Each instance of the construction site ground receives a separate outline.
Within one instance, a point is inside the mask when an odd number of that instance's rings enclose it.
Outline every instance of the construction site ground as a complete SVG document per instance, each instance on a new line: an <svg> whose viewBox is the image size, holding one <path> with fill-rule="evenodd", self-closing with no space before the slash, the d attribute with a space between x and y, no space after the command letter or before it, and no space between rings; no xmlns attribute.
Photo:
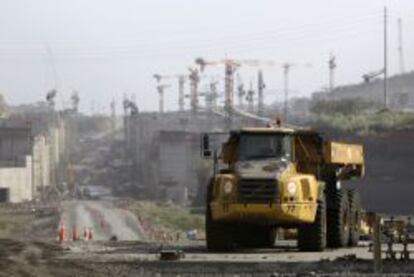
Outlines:
<svg viewBox="0 0 414 277"><path fill-rule="evenodd" d="M59 207L41 206L27 206L0 207L1 223L6 213L15 215L11 217L14 221L13 229L2 234L0 241L0 276L272 276L272 274L289 274L355 276L355 274L370 275L372 271L372 254L368 250L367 243L362 243L359 247L334 250L329 249L321 253L305 253L297 252L295 241L278 241L273 249L245 250L241 249L231 253L207 253L204 240L189 240L185 237L175 238L167 242L165 236L161 236L158 241L147 233L150 228L142 226L141 219L132 212L118 207L114 204L123 200L111 201L84 201L71 200L62 202ZM402 272L414 274L414 263L399 261L384 261L384 272L392 274ZM159 254L162 249L181 250L184 254L180 260L172 261L162 261ZM93 240L83 241L83 230L79 230L80 241L72 241L72 225L81 229L86 226L93 230ZM61 243L57 242L59 226L62 221L66 227L66 240ZM414 244L409 246L414 250Z"/></svg>

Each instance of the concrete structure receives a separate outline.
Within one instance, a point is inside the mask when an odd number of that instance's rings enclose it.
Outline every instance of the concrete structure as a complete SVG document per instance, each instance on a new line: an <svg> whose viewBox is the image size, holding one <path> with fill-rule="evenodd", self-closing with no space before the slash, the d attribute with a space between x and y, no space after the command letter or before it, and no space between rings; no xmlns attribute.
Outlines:
<svg viewBox="0 0 414 277"><path fill-rule="evenodd" d="M32 200L33 196L32 169L31 146L31 129L26 126L11 126L9 122L3 122L3 124L0 128L0 200L3 202L19 202Z"/></svg>
<svg viewBox="0 0 414 277"><path fill-rule="evenodd" d="M33 192L32 175L32 161L30 156L26 156L24 161L21 166L4 166L0 167L0 202L7 202L16 203L25 201L29 201L33 199L32 190Z"/></svg>
<svg viewBox="0 0 414 277"><path fill-rule="evenodd" d="M46 189L50 186L51 182L51 161L50 156L51 146L47 137L43 135L39 135L33 138L33 158L32 162L33 174L33 196L36 198L41 198L45 193Z"/></svg>
<svg viewBox="0 0 414 277"><path fill-rule="evenodd" d="M159 131L154 144L157 154L154 158L157 164L156 169L156 182L158 189L158 196L163 199L170 200L177 203L187 203L189 194L195 195L197 187L193 185L198 182L198 177L197 172L200 166L199 134L182 131Z"/></svg>
<svg viewBox="0 0 414 277"><path fill-rule="evenodd" d="M125 128L126 154L131 163L131 183L138 187L146 198L170 200L180 204L186 204L194 199L201 182L205 183L204 178L200 178L200 173L203 162L200 155L200 136L201 132L220 131L225 130L226 122L225 118L208 112L199 112L195 115L188 112L169 112L161 115L157 113L141 113L129 116L124 119ZM242 124L235 116L234 126Z"/></svg>
<svg viewBox="0 0 414 277"><path fill-rule="evenodd" d="M66 169L65 164L68 146L67 134L68 130L66 122L67 119L64 114L55 112L48 110L32 111L26 111L22 113L13 114L11 117L0 122L0 202L15 202L30 201L34 199L44 199L50 187L66 178L62 172L66 173ZM71 124L71 130L75 127ZM75 144L72 142L71 147Z"/></svg>

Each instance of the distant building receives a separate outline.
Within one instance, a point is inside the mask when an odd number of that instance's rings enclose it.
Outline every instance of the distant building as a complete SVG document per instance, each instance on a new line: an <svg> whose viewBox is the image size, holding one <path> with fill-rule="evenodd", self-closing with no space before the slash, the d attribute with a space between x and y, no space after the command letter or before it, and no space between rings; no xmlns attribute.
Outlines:
<svg viewBox="0 0 414 277"><path fill-rule="evenodd" d="M16 202L29 201L33 199L32 166L32 152L31 129L28 127L21 127L5 126L6 124L0 127L0 202Z"/></svg>
<svg viewBox="0 0 414 277"><path fill-rule="evenodd" d="M27 116L32 120L28 120L17 117L0 121L0 202L10 202L15 203L27 201L42 197L51 184L57 181L55 177L57 166L61 161L65 150L65 133L64 122L58 117L54 124L44 120L40 120L35 116Z"/></svg>

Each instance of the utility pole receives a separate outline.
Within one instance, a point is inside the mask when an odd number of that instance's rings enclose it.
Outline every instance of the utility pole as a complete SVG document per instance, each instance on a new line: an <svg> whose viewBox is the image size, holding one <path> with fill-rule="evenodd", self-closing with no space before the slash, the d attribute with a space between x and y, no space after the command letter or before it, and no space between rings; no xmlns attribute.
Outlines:
<svg viewBox="0 0 414 277"><path fill-rule="evenodd" d="M240 109L244 109L244 102L243 100L246 93L245 94L244 86L242 82L241 81L237 88L238 90L238 101L239 107Z"/></svg>
<svg viewBox="0 0 414 277"><path fill-rule="evenodd" d="M162 85L158 85L157 87L157 91L159 95L159 112L161 115L164 111L164 89Z"/></svg>
<svg viewBox="0 0 414 277"><path fill-rule="evenodd" d="M384 10L384 88L383 86L384 94L384 110L386 110L388 105L387 104L387 82L388 84L387 75L387 69L388 63L387 58L388 60L387 53L388 49L387 37L387 8L385 5Z"/></svg>
<svg viewBox="0 0 414 277"><path fill-rule="evenodd" d="M113 140L115 139L116 121L116 104L115 99L112 99L111 103L110 101L111 120L111 135Z"/></svg>
<svg viewBox="0 0 414 277"><path fill-rule="evenodd" d="M258 70L257 88L258 94L258 114L259 116L263 116L264 112L264 91L265 85L264 83L262 70Z"/></svg>
<svg viewBox="0 0 414 277"><path fill-rule="evenodd" d="M400 71L401 74L405 73L404 53L403 50L403 35L402 24L402 20L400 17L398 20L398 51L399 55Z"/></svg>
<svg viewBox="0 0 414 277"><path fill-rule="evenodd" d="M182 112L184 111L184 90L185 76L181 75L178 77L179 101L178 100L179 107L179 111Z"/></svg>
<svg viewBox="0 0 414 277"><path fill-rule="evenodd" d="M218 82L211 82L210 85L211 101L212 108L215 110L217 110L217 101L218 97L217 86Z"/></svg>
<svg viewBox="0 0 414 277"><path fill-rule="evenodd" d="M189 77L190 81L190 102L191 110L193 114L197 113L198 109L198 84L200 80L199 73L197 69L195 68L189 68L190 73Z"/></svg>
<svg viewBox="0 0 414 277"><path fill-rule="evenodd" d="M247 90L247 94L248 110L251 113L255 112L254 111L254 92L253 87L251 82L250 85L248 92ZM263 113L263 110L262 111Z"/></svg>
<svg viewBox="0 0 414 277"><path fill-rule="evenodd" d="M329 68L329 92L332 92L334 88L335 84L334 85L335 79L335 70L337 66L336 62L336 58L331 52L330 57L328 62Z"/></svg>
<svg viewBox="0 0 414 277"><path fill-rule="evenodd" d="M291 65L292 64L286 63L283 65L284 83L284 120L287 121L288 115L288 108L289 90L289 73Z"/></svg>
<svg viewBox="0 0 414 277"><path fill-rule="evenodd" d="M164 113L164 94L165 88L167 88L171 85L163 85L159 84L157 87L157 91L159 95L159 112L160 114Z"/></svg>
<svg viewBox="0 0 414 277"><path fill-rule="evenodd" d="M234 87L233 89L234 82L234 78L233 78L235 70L235 66L231 63L230 62L225 64L224 71L224 77L225 75L224 82L224 92L225 96L224 109L227 113L231 119L233 107L233 93Z"/></svg>

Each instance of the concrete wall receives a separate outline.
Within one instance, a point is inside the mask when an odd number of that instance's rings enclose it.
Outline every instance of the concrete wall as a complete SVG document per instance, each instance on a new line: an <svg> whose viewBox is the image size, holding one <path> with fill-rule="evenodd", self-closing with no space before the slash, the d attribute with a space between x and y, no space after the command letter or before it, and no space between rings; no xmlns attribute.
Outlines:
<svg viewBox="0 0 414 277"><path fill-rule="evenodd" d="M46 136L39 135L34 138L33 145L33 197L37 198L41 197L42 194L49 185L50 187L50 177L51 171L50 173L51 168L50 159L50 151L51 147L48 140Z"/></svg>
<svg viewBox="0 0 414 277"><path fill-rule="evenodd" d="M26 166L22 167L0 167L0 188L9 188L9 202L16 203L26 201L30 201L33 199L32 194L32 160L30 156L26 156Z"/></svg>
<svg viewBox="0 0 414 277"><path fill-rule="evenodd" d="M155 146L158 147L157 167L158 186L167 192L165 198L184 205L188 200L188 193L195 194L197 187L198 176L197 171L200 165L199 134L180 131L159 131Z"/></svg>
<svg viewBox="0 0 414 277"><path fill-rule="evenodd" d="M24 157L31 154L30 128L26 127L0 127L0 162L7 162L11 165L24 165L25 161Z"/></svg>

